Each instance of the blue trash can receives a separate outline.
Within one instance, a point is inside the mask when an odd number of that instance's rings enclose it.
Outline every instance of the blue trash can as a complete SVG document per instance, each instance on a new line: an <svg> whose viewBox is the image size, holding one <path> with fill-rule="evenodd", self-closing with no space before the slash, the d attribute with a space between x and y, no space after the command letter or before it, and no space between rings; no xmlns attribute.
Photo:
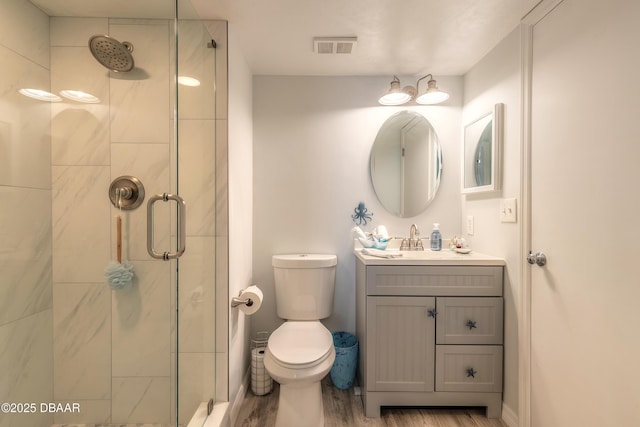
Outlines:
<svg viewBox="0 0 640 427"><path fill-rule="evenodd" d="M358 358L358 342L355 335L345 332L332 332L333 339L336 355L330 374L333 384L338 388L344 390L352 388L355 376Z"/></svg>

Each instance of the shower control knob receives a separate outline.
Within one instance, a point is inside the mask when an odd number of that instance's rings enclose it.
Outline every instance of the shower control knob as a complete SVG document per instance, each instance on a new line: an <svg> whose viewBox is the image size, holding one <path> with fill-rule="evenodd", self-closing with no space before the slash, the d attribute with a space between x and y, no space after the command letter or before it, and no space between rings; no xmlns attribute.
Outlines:
<svg viewBox="0 0 640 427"><path fill-rule="evenodd" d="M136 209L143 201L145 197L145 193L144 186L140 180L136 177L126 175L128 176L121 176L113 180L108 190L108 195L114 207L123 210L129 210Z"/></svg>

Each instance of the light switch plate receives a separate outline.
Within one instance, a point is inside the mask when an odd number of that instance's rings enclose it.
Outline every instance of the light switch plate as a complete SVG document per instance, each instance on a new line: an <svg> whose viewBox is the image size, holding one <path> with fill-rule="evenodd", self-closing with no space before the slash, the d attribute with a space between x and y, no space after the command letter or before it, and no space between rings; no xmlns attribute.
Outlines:
<svg viewBox="0 0 640 427"><path fill-rule="evenodd" d="M468 215L470 216L467 216L466 229L468 235L473 235L474 233L474 218L472 215Z"/></svg>
<svg viewBox="0 0 640 427"><path fill-rule="evenodd" d="M513 223L517 222L517 218L516 199L514 198L507 199L502 199L500 205L500 218L501 222Z"/></svg>

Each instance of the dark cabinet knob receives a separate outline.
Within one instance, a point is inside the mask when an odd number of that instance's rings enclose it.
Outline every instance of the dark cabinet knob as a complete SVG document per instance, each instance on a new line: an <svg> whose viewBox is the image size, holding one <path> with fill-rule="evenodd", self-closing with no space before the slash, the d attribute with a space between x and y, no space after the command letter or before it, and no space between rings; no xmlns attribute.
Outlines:
<svg viewBox="0 0 640 427"><path fill-rule="evenodd" d="M472 368L468 368L467 371L467 377L470 377L475 378L475 376L478 372L476 371Z"/></svg>
<svg viewBox="0 0 640 427"><path fill-rule="evenodd" d="M433 318L435 319L438 313L436 310L437 309L429 309L427 313L428 313L428 316Z"/></svg>
<svg viewBox="0 0 640 427"><path fill-rule="evenodd" d="M476 323L476 321L470 320L468 322L467 320L466 326L471 330L475 328L477 328Z"/></svg>

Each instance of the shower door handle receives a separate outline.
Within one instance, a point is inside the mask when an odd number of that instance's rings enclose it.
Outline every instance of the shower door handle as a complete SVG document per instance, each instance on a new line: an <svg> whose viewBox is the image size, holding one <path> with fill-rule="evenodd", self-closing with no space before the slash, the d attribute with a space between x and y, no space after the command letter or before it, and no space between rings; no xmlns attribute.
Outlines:
<svg viewBox="0 0 640 427"><path fill-rule="evenodd" d="M169 260L178 258L185 252L186 232L186 205L184 199L177 195L164 193L153 195L148 199L147 208L147 249L150 256L157 259ZM167 202L171 200L177 202L178 208L177 214L179 227L178 232L178 247L176 252L157 252L154 247L154 214L153 205L160 200Z"/></svg>

